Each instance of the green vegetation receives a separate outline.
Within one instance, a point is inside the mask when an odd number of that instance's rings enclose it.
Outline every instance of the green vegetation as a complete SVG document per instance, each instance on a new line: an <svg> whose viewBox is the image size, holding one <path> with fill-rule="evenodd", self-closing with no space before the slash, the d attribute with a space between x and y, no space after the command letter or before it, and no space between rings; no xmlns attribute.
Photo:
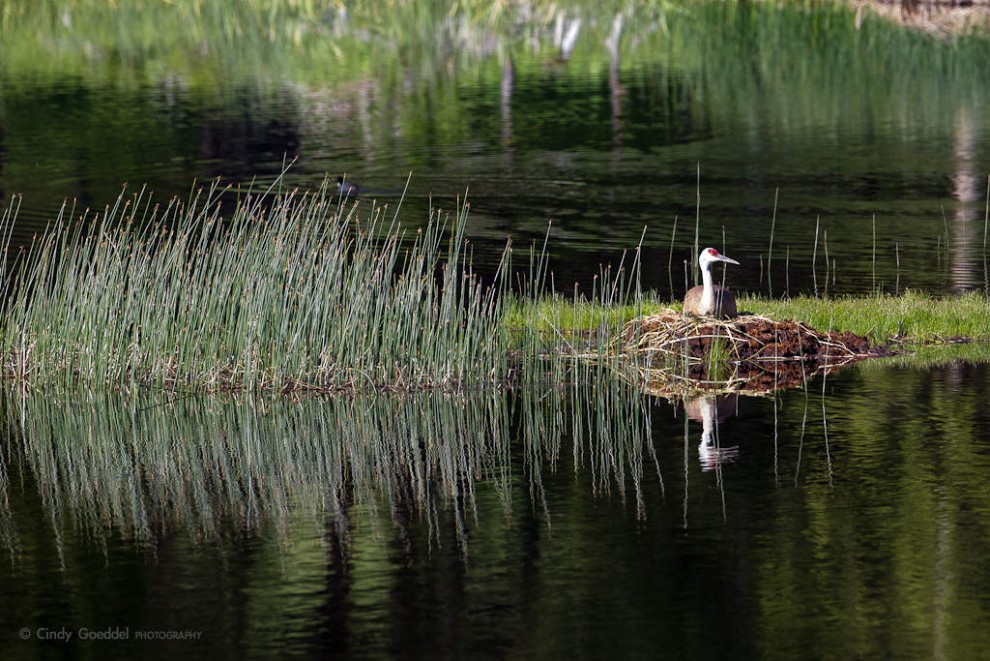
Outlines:
<svg viewBox="0 0 990 661"><path fill-rule="evenodd" d="M634 112L663 113L664 86L675 82L683 95L709 98L707 105L685 104L692 122L705 126L713 120L696 114L707 106L724 115L717 124L745 122L754 112L771 113L784 126L849 126L880 119L904 129L936 126L964 100L967 107L985 101L987 42L973 39L951 44L933 44L925 37L870 20L853 30L854 15L842 5L704 2L685 6L663 1L607 6L582 1L514 4L475 0L430 3L365 1L334 7L312 1L232 2L199 0L178 3L161 0L112 4L97 0L53 1L11 0L0 11L0 70L15 90L19 80L55 71L64 79L71 72L96 84L130 87L160 81L213 90L213 95L239 94L246 85L267 95L291 93L306 105L315 87L349 95L356 85L374 81L375 94L400 95L404 77L441 83L403 95L402 120L406 135L442 130L449 135L473 135L471 98L447 82L444 72L458 70L465 81L483 81L482 90L497 90L503 62L510 57L520 71L542 70L553 52L553 20L581 17L582 34L560 81L547 80L565 94L569 79L607 70L610 56L603 44L618 13L625 15L622 59L629 76L646 79L650 94ZM857 108L844 103L848 87L870 90L868 102ZM521 123L516 131L536 133L550 127ZM767 87L789 90L788 95L765 96ZM891 90L890 74L895 71L900 84ZM444 113L429 125L429 114Z"/></svg>
<svg viewBox="0 0 990 661"><path fill-rule="evenodd" d="M281 177L264 193L212 187L198 191L186 205L176 200L159 207L144 191L118 200L96 217L79 216L65 207L48 230L4 265L6 298L0 308L0 348L7 357L5 377L35 386L128 388L133 386L210 391L338 392L499 387L522 379L563 384L569 377L566 372L585 358L618 361L607 341L578 348L568 320L556 309L538 326L512 326L505 318L521 318L551 285L545 255L530 251L528 272L518 274L518 292L509 289L512 249L507 246L500 269L486 285L473 271L465 230L470 206L463 204L453 219L434 210L426 227L407 234L399 222L399 208L373 207L363 218L361 205L343 206L329 192L329 179L317 192L280 191ZM589 304L576 298L575 308L602 311L634 302L638 289L639 251L628 266L604 270ZM625 319L606 312L595 316L595 338L617 336ZM16 207L10 207L0 223L0 235L10 237L16 223Z"/></svg>
<svg viewBox="0 0 990 661"><path fill-rule="evenodd" d="M312 194L239 195L228 218L221 215L221 192L214 187L183 205L175 201L161 208L141 193L126 201L122 196L96 219L72 222L68 210L18 258L8 277L7 290L15 292L2 309L0 341L9 358L9 376L35 384L151 385L174 388L331 391L361 387L410 389L460 387L500 381L506 371L496 287L484 287L471 274L462 234L467 207L448 228L444 219L434 218L406 244L396 220L380 207L359 221L355 209L340 209L325 187Z"/></svg>
<svg viewBox="0 0 990 661"><path fill-rule="evenodd" d="M990 341L990 302L984 294L975 292L949 297L933 297L909 291L900 296L884 295L827 299L804 296L780 300L744 297L739 300L740 308L773 318L789 318L801 321L821 330L849 331L869 337L874 342L901 340L918 343L939 343L958 338Z"/></svg>
<svg viewBox="0 0 990 661"><path fill-rule="evenodd" d="M638 485L653 465L649 403L630 387L617 382L607 389L579 386L547 398L543 389L523 390L517 398L477 391L453 397L433 391L403 397L274 399L235 397L178 397L167 393L135 398L126 393L73 393L56 399L31 390L3 394L4 426L13 442L0 470L11 463L32 470L51 523L83 530L94 539L111 533L149 544L178 529L195 537L221 543L225 514L232 515L239 530L253 530L270 525L283 530L290 522L289 511L317 520L329 512L332 526L345 536L352 509L368 508L382 516L401 511L415 512L440 530L440 517L452 516L458 543L463 541L475 504L476 482L487 482L507 504L513 486L510 449L517 441L530 451L527 476L537 484L541 478L542 454L568 438L590 459L595 480L625 493L625 477L631 477L637 503L644 499ZM5 527L4 515L9 515L5 476L0 472L0 548L17 548L36 526Z"/></svg>
<svg viewBox="0 0 990 661"><path fill-rule="evenodd" d="M740 308L831 329L918 342L916 355L862 363L813 387L746 402L745 419L720 421L721 443L740 446L740 463L701 473L698 423L615 375L610 339L626 321L670 304L640 287L639 249L584 291L556 294L546 249L519 259L508 249L497 273L475 276L465 204L453 216L338 204L325 189L301 194L279 179L269 192L218 188L159 206L144 192L121 199L96 217L67 208L31 245L7 257L0 310L0 354L8 387L0 406L6 441L0 449L0 544L11 560L9 627L113 623L116 608L158 627L188 622L223 650L283 655L294 639L348 641L370 656L387 656L416 635L437 655L478 656L462 642L479 626L483 653L526 656L645 656L682 645L694 656L718 656L715 640L733 640L735 655L792 658L813 649L849 657L972 656L987 648L986 605L986 364L966 374L957 362L990 360L990 344L935 346L956 335L990 341L985 295L933 298L918 293L841 298L741 299ZM425 145L469 134L497 85L467 95L461 85L499 74L496 58L537 69L554 51L520 47L544 18L522 27L510 11L541 2L354 2L345 20L335 4L313 1L11 0L0 6L0 97L7 136L46 110L16 84L51 67L58 82L77 76L137 90L132 134L156 134L154 95L144 95L148 81L225 95L236 85L298 101L301 126L351 81L373 80L372 102L359 108L373 142L400 130ZM962 108L987 108L986 46L976 42L918 50L922 38L868 22L853 31L846 11L830 7L803 24L794 19L808 4L708 3L677 5L660 0L630 19L624 75L650 80L630 111L671 115L714 139L740 134L747 114L777 115L773 130L845 133L857 159L875 158L849 125L901 132L935 131ZM5 191L45 177L24 164L82 158L108 134L80 128L106 122L115 109L55 105L41 121L62 121L50 144L4 147ZM601 12L566 70L547 66L548 87L608 65L601 41L612 15L587 1L561 4L559 11ZM871 262L850 246L852 231L830 233L842 271L878 286L875 224ZM802 220L771 225L775 292L787 247L814 245ZM159 390L347 393L402 390L402 397L194 397ZM404 87L410 70L426 78L450 65L445 84ZM552 136L535 116L516 113L517 132ZM939 242L908 217L897 233ZM158 160L172 159L172 142L141 145ZM730 377L722 344L708 371ZM402 59L404 68L373 75L384 57ZM22 232L8 208L0 237ZM859 103L842 103L850 86L869 90ZM471 552L468 571L445 554ZM779 173L790 174L793 156L780 153ZM311 631L297 636L304 617L320 618ZM950 364L944 373L899 368ZM125 165L107 158L113 178ZM126 591L104 598L100 585ZM589 613L596 628L575 627Z"/></svg>
<svg viewBox="0 0 990 661"><path fill-rule="evenodd" d="M144 192L119 200L96 217L73 219L74 212L65 208L47 231L5 265L7 298L0 309L0 349L7 355L5 377L37 386L157 387L170 389L314 392L491 388L521 381L558 384L595 377L624 360L612 343L628 320L664 307L654 296L641 293L639 247L618 268L604 268L587 295L575 290L571 299L555 294L544 247L530 252L528 271L514 274L510 245L497 274L485 284L474 274L465 232L469 206L464 203L453 221L434 211L426 227L408 236L399 222L399 209L372 208L363 219L360 205L344 208L330 196L327 182L313 194L278 190L282 179L263 194L212 187L193 196L188 204L155 205ZM986 321L990 304L980 293L937 300L910 292L898 297L739 299L741 309L772 318L798 320L820 330L852 331L880 344L891 341L938 342L955 338L990 339ZM16 208L7 208L0 230L8 238L15 224Z"/></svg>
<svg viewBox="0 0 990 661"><path fill-rule="evenodd" d="M683 577L655 570L657 563L703 565L713 591L744 569L759 579L745 587L758 602L754 644L771 657L792 658L810 637L848 656L885 656L890 647L930 652L937 636L947 636L960 657L971 658L988 645L981 597L987 529L981 522L990 505L986 484L984 368L969 373L880 369L863 364L828 379L832 388L746 401L744 416L719 422L721 444L739 447L740 461L703 473L699 460L700 423L632 390L583 388L573 396L534 389L514 396L417 394L409 397L304 399L132 397L104 392L56 398L33 392L3 394L4 453L1 465L12 479L0 481L0 543L21 583L22 607L42 607L51 600L50 575L64 577L59 606L82 620L107 611L93 595L94 573L132 586L134 569L153 562L181 569L188 582L164 581L157 588L167 609L183 597L217 595L246 605L216 629L260 628L270 643L270 631L326 604L321 587L342 585L368 603L392 605L413 574L432 600L459 589L503 619L502 639L532 641L536 621L552 657L571 655L575 604L619 603L620 614L604 621L622 645L642 644L624 625L662 609L691 613L700 630L711 631L711 590L683 590ZM356 617L347 631L381 640L382 623ZM684 633L678 621L646 641L659 647ZM611 563L624 567L611 581L599 581L591 569ZM944 631L933 633L930 624L939 611L951 614ZM458 575L449 566L463 555L472 569ZM893 611L885 594L906 594ZM838 595L808 604L808 594ZM526 567L522 559L553 559Z"/></svg>
<svg viewBox="0 0 990 661"><path fill-rule="evenodd" d="M99 0L11 0L0 7L0 102L6 136L2 189L4 193L25 192L33 205L75 194L101 204L116 193L123 178L137 184L154 176L156 192L172 195L197 174L192 164L217 157L203 135L236 133L245 114L261 128L276 120L291 139L272 151L337 144L392 152L399 142L423 146L402 154L403 172L435 168L435 145L474 145L456 166L464 180L446 173L448 190L500 194L503 182L481 184L482 175L508 177L488 156L503 149L497 138L503 104L511 113L512 141L537 151L572 147L611 150L617 138L638 153L665 152L656 162L656 178L668 187L662 217L642 211L652 230L647 245L667 247L669 234L661 229L688 196L679 186L686 164L702 163L704 184L728 176L714 170L708 155L745 135L762 137L727 167L734 175L749 168L744 161L773 149L773 162L763 175L767 188L726 186L704 201L701 233L714 236L738 208L765 206L769 186L794 177L836 185L836 172L881 171L920 185L914 151L892 159L886 151L861 148L871 140L901 142L914 135L940 144L977 119L989 102L988 41L968 38L944 43L868 18L857 27L854 14L839 3L641 2L592 3L585 0L515 3L469 0L424 3L393 1L326 3L306 1L156 0L109 3ZM928 287L940 282L931 242L945 241L936 209L878 219L877 276L894 283L895 239L905 272L928 274L928 280L910 286ZM811 261L813 209L821 205L821 190L784 190L774 238L774 294L785 284L783 252L790 248L792 265ZM861 254L869 239L853 231L876 210L875 200L858 196L822 219L835 255ZM619 12L626 18L619 43L618 80L630 94L622 109L624 132L618 137L601 119L613 112L607 78L612 56L603 45ZM589 185L586 205L566 219L575 232L598 231L603 193ZM579 39L565 66L558 63L554 21L582 18ZM778 149L783 140L842 137L835 152L809 162L802 149ZM840 281L857 282L872 269L839 257ZM637 242L642 223L615 224L615 244ZM960 166L945 149L946 159L931 161L929 182ZM538 213L515 221L529 236L539 235L547 219ZM51 189L49 177L73 180L85 172L85 186ZM643 187L623 186L615 195L639 206ZM499 97L507 70L516 81L511 100ZM190 163L186 172L164 174L160 163ZM31 134L34 126L47 127L39 138L24 142L9 137ZM769 213L752 227L757 237L769 230ZM355 168L335 158L313 168ZM898 210L912 209L910 200L885 201ZM45 173L37 172L39 152L45 153ZM123 100L119 106L103 102L107 94ZM586 171L595 179L609 176L599 169ZM740 243L729 226L730 245Z"/></svg>
<svg viewBox="0 0 990 661"><path fill-rule="evenodd" d="M259 105L250 114L264 116L263 96L291 97L299 112L290 131L304 143L326 142L325 111L357 114L375 145L389 145L397 130L413 144L456 144L479 133L471 122L498 121L500 83L510 62L512 76L539 76L554 93L513 98L510 104L535 109L573 95L576 78L600 79L613 63L639 96L625 110L627 127L668 126L672 134L630 143L643 150L682 142L678 126L691 125L717 150L725 136L747 135L755 128L844 135L860 170L873 170L856 137L863 126L905 134L944 128L965 109L986 106L988 42L969 38L943 44L871 19L856 25L847 7L814 3L642 3L536 2L523 5L476 0L431 3L362 1L333 6L308 0L104 3L100 0L11 0L0 9L0 91L5 128L12 136L33 121L54 126L49 142L12 144L5 153L4 189L32 193L39 151L61 171L87 171L89 194L107 200L90 156L108 137L93 126L113 123L71 80L138 93L129 128L143 140L111 169L141 173L145 152L162 161L183 160L203 140L196 130L179 130L163 139L155 120L173 96L142 93L150 87L183 87L206 109L219 98ZM589 291L550 295L555 289L545 256L534 253L520 283L507 251L492 282L475 278L465 232L466 206L449 222L435 213L398 222L392 211L338 209L326 192L245 197L212 190L184 205L155 206L144 194L120 200L99 218L80 222L66 208L44 235L10 264L0 332L7 377L39 384L153 385L171 388L317 391L443 388L503 385L521 377L562 384L574 368L616 360L608 342L628 320L667 304L639 290L640 249L614 271L604 271ZM882 343L896 337L925 342L958 336L989 340L982 296L935 300L911 293L896 298L743 300L741 305L766 316L799 319L821 330L850 330ZM920 244L878 251L874 221L871 259L839 260L844 277L898 282L901 255L915 273L932 257L930 217L898 219L898 231ZM774 205L765 282L788 283L787 264L820 259L807 219L778 217ZM553 130L537 111L514 114L512 131L522 142L551 150L576 136L613 150L616 136L596 123ZM831 260L823 228L826 282L836 255L857 254L847 227L863 209L850 209L849 218L831 219ZM554 41L554 22L582 18L581 36L564 67L548 69L561 48ZM567 107L577 121L611 112L609 90ZM33 94L38 78L82 108L66 119L63 103L39 104ZM815 179L817 166L790 162L781 154L778 171ZM626 20L616 52L603 47L619 13ZM630 223L616 229L615 242L635 243ZM752 203L738 190L719 192L734 205ZM676 166L660 159L658 176L676 180ZM536 213L520 222L524 233L546 221ZM424 148L409 157L413 167L434 156ZM867 91L859 103L846 103L850 87ZM4 236L24 233L8 216ZM705 223L725 221L706 204ZM672 234L656 243L678 250ZM675 290L672 262L668 260L668 289ZM591 219L569 219L576 233ZM935 245L949 245L949 227Z"/></svg>
<svg viewBox="0 0 990 661"><path fill-rule="evenodd" d="M792 319L803 322L819 330L849 331L868 337L874 344L897 340L912 343L941 343L957 339L990 341L990 301L983 293L973 292L951 297L933 297L909 290L899 296L887 295L832 298L820 298L805 296L774 300L758 296L741 296L736 300L741 310L776 319ZM534 304L526 303L509 307L506 321L513 329L528 325L548 333L556 329L566 333L587 334L594 331L603 324L620 325L642 314L651 314L666 308L680 309L679 302L662 301L648 292L640 303L602 307L582 300L577 303L567 301L560 297L544 297ZM559 323L550 324L552 318Z"/></svg>

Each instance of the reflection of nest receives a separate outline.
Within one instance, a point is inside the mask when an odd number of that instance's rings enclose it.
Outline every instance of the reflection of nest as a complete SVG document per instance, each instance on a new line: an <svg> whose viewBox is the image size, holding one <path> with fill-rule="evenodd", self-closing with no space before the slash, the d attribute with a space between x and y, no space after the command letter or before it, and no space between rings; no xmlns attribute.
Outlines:
<svg viewBox="0 0 990 661"><path fill-rule="evenodd" d="M726 391L766 391L778 388L799 386L812 376L862 358L887 354L886 350L870 346L867 338L848 332L821 332L795 321L779 321L756 315L746 315L730 320L687 318L670 308L658 313L632 320L623 328L619 341L623 351L647 357L649 367L642 371L648 390L660 393L679 386L682 391L686 380L691 385L708 386L716 382ZM731 377L709 378L718 366L731 367Z"/></svg>

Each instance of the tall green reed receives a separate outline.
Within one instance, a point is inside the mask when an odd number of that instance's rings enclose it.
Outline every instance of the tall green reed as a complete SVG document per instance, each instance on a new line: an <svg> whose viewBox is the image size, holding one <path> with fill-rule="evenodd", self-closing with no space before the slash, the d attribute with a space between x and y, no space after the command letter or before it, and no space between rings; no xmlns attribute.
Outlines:
<svg viewBox="0 0 990 661"><path fill-rule="evenodd" d="M458 388L503 380L500 273L487 285L473 273L465 246L468 205L463 203L452 220L433 211L426 227L411 237L378 206L362 215L360 205L341 208L331 197L327 181L314 193L274 192L281 179L266 191L231 197L235 191L214 185L196 192L185 206L174 200L163 206L154 205L143 191L129 199L123 196L93 219L72 219L65 207L48 231L19 255L4 277L8 296L0 323L0 343L12 360L14 377L35 385L152 386L202 390L319 390ZM8 235L15 215L7 213L0 234Z"/></svg>
<svg viewBox="0 0 990 661"><path fill-rule="evenodd" d="M589 293L575 289L572 303L559 294L549 263L549 230L540 248L531 247L528 266L513 284L512 243L508 243L496 272L482 279L473 269L467 231L470 206L461 202L452 218L433 209L427 225L411 234L401 227L398 210L342 204L333 198L327 180L313 193L283 188L279 177L267 189L255 192L213 185L195 191L185 203L156 204L145 190L117 200L92 218L65 205L45 233L21 250L4 270L5 298L0 309L0 348L8 358L6 377L34 386L127 388L136 386L199 391L338 392L496 387L524 381L563 385L571 379L587 379L620 362L613 341L631 312L642 313L641 253L644 235L631 257L603 266ZM0 224L0 236L9 237L17 214L8 210Z"/></svg>

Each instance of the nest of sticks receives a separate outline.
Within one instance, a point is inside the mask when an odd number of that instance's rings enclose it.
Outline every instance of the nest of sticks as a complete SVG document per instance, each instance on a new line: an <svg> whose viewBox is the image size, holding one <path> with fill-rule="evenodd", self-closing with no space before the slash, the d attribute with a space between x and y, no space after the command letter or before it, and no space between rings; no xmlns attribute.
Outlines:
<svg viewBox="0 0 990 661"><path fill-rule="evenodd" d="M729 320L686 317L671 309L635 319L625 325L618 340L621 351L648 357L647 365L677 363L685 369L646 369L646 383L658 382L659 389L667 389L675 381L688 380L700 385L726 380L709 374L716 365L731 366L730 389L764 392L778 388L800 386L811 376L863 358L890 354L886 348L871 346L867 338L848 332L822 332L796 321L780 321L757 315L745 315Z"/></svg>

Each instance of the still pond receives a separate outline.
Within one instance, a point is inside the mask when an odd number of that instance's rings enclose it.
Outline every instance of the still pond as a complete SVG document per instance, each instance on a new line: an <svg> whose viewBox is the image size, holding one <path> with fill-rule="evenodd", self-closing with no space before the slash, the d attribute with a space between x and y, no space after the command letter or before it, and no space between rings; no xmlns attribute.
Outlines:
<svg viewBox="0 0 990 661"><path fill-rule="evenodd" d="M0 399L0 600L0 658L329 656L335 658L980 658L990 646L990 365L980 348L946 349L922 363L894 357L850 366L788 391L716 401L659 396L610 379L553 389L300 400L142 393L7 391ZM201 32L180 30L167 6L100 17L100 8L53 10L43 1L0 30L0 201L20 206L13 244L25 244L68 204L77 215L147 186L161 202L217 178L236 187L267 186L292 161L283 184L311 189L342 174L359 184L358 209L402 203L401 220L412 229L426 222L431 206L453 209L466 193L472 207L467 234L478 270L493 270L508 238L525 247L549 234L551 268L558 288L591 288L600 268L643 242L643 287L681 297L696 236L742 262L730 274L733 288L766 295L921 290L940 295L987 288L987 177L990 172L990 43L976 38L943 42L830 6L775 7L772 3L652 3L604 14L592 2L492 23L443 10L424 16L398 2L387 19L364 3L323 15L321 41L227 35L205 15Z"/></svg>

